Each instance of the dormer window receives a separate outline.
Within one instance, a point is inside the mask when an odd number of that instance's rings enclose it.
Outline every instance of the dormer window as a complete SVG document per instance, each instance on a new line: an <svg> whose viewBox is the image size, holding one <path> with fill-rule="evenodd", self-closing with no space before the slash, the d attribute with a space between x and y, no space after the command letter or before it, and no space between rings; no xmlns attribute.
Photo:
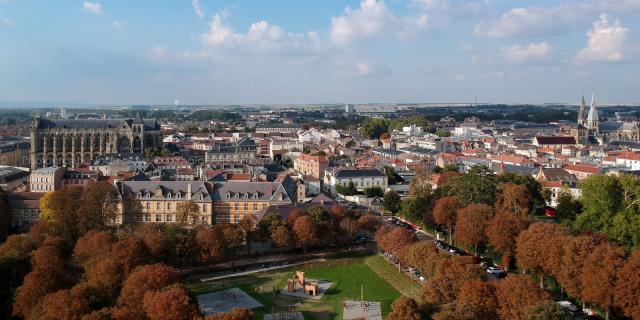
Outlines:
<svg viewBox="0 0 640 320"><path fill-rule="evenodd" d="M256 191L253 195L253 199L258 199L258 194Z"/></svg>
<svg viewBox="0 0 640 320"><path fill-rule="evenodd" d="M239 199L239 193L236 193L235 196L236 199Z"/></svg>
<svg viewBox="0 0 640 320"><path fill-rule="evenodd" d="M142 197L142 193L140 191L137 193L137 197L140 198Z"/></svg>
<svg viewBox="0 0 640 320"><path fill-rule="evenodd" d="M229 199L231 195L230 192L227 192L226 194L226 198Z"/></svg>
<svg viewBox="0 0 640 320"><path fill-rule="evenodd" d="M249 193L247 193L249 192L245 193L244 198L247 199L249 198Z"/></svg>

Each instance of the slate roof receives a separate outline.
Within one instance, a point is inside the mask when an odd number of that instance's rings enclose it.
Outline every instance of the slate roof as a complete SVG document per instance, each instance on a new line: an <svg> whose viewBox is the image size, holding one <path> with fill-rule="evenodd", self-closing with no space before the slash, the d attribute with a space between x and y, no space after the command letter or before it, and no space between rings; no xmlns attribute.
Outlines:
<svg viewBox="0 0 640 320"><path fill-rule="evenodd" d="M335 173L335 177L337 178L364 177L385 177L384 173L377 169L340 169Z"/></svg>
<svg viewBox="0 0 640 320"><path fill-rule="evenodd" d="M559 145L576 144L576 141L574 137L566 136L537 136L535 139L537 140L538 144L543 145Z"/></svg>
<svg viewBox="0 0 640 320"><path fill-rule="evenodd" d="M143 199L148 194L150 194L150 198L155 198L156 190L161 189L164 199L171 195L171 198L176 199L179 193L183 200L186 196L188 189L188 185L191 184L192 198L194 202L211 202L211 195L204 182L192 181L122 181L120 184L120 192L123 197L133 195L142 194ZM200 200L200 195L202 195L202 200Z"/></svg>
<svg viewBox="0 0 640 320"><path fill-rule="evenodd" d="M100 129L119 128L125 121L130 125L137 120L131 119L57 119L53 120L45 119L41 119L38 125L38 129L57 128L84 129L82 128L93 129ZM159 130L160 127L156 119L139 119L138 121L143 121L145 130Z"/></svg>
<svg viewBox="0 0 640 320"><path fill-rule="evenodd" d="M219 182L215 184L212 196L212 200L230 200L238 198L244 201L280 201L289 203L292 202L292 198L284 187L283 184L275 182L236 182L231 181L227 182Z"/></svg>

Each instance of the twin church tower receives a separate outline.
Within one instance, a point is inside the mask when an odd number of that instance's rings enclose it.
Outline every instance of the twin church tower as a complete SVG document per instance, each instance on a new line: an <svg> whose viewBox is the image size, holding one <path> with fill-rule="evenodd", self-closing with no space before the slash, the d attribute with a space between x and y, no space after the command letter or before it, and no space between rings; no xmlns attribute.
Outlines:
<svg viewBox="0 0 640 320"><path fill-rule="evenodd" d="M581 99L579 112L578 117L578 121L577 119L578 124L583 126L596 134L599 134L599 115L596 106L594 95L592 94L591 102L590 107L587 114L585 99L583 95Z"/></svg>

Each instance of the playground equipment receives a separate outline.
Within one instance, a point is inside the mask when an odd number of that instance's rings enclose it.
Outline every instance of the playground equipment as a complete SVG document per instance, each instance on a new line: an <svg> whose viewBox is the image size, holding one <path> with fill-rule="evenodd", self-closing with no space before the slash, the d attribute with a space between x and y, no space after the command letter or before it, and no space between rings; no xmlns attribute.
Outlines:
<svg viewBox="0 0 640 320"><path fill-rule="evenodd" d="M308 295L316 296L318 288L318 282L314 281L305 281L304 272L296 271L294 278L288 279L287 284L287 288L288 292L292 293L296 291L298 285L302 288L304 293Z"/></svg>

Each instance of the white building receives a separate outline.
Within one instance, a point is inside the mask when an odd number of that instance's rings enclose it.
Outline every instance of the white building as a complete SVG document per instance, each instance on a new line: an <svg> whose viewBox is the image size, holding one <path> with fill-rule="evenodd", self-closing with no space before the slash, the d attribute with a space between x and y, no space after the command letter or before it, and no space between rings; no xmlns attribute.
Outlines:
<svg viewBox="0 0 640 320"><path fill-rule="evenodd" d="M334 196L337 195L335 187L338 185L348 186L352 181L358 191L362 191L366 188L379 187L383 190L387 189L388 183L386 175L378 169L347 169L343 168L325 172L324 183L324 190Z"/></svg>
<svg viewBox="0 0 640 320"><path fill-rule="evenodd" d="M412 125L405 127L403 127L402 132L410 135L413 136L421 135L423 133L423 129L413 124Z"/></svg>

